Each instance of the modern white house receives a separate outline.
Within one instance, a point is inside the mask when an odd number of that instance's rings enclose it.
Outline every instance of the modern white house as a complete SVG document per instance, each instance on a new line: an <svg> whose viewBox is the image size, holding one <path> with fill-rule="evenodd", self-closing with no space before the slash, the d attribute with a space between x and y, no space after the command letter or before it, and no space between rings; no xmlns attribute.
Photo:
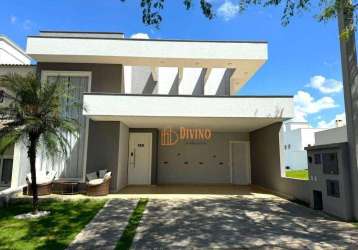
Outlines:
<svg viewBox="0 0 358 250"><path fill-rule="evenodd" d="M2 75L11 72L25 73L31 70L31 59L25 52L25 51L7 37L3 35L0 35L0 75ZM0 155L0 190L10 187L11 183L13 163L14 153L14 149L13 147L8 150L2 155ZM6 105L6 101L3 96L4 89L0 88L0 107ZM0 127L1 129L1 122Z"/></svg>
<svg viewBox="0 0 358 250"><path fill-rule="evenodd" d="M315 139L315 134L321 131L328 130L324 128L313 128L306 122L299 122L289 121L284 123L284 147L285 167L288 169L308 169L307 154L305 147L312 146L316 144Z"/></svg>
<svg viewBox="0 0 358 250"><path fill-rule="evenodd" d="M315 139L316 145L320 145L336 143L341 143L346 142L348 141L347 136L347 128L344 124L343 126L337 126L337 127L318 132L315 133Z"/></svg>
<svg viewBox="0 0 358 250"><path fill-rule="evenodd" d="M48 159L40 152L37 162L39 170L55 170L58 178L70 179L85 182L87 173L103 169L112 171L111 191L116 192L129 185L192 184L224 184L243 185L254 184L296 197L303 200L308 200L304 182L283 177L284 161L283 122L293 117L293 96L242 96L239 91L268 60L268 43L258 41L202 41L180 40L128 39L121 33L43 31L38 35L28 37L26 53L37 61L36 71L44 81L68 81L76 90L75 95L84 105L83 110L73 110L68 113L77 118L82 124L79 139L71 138L72 152L67 159ZM14 173L12 178L14 185L23 184L28 166L24 145L19 145L15 150Z"/></svg>

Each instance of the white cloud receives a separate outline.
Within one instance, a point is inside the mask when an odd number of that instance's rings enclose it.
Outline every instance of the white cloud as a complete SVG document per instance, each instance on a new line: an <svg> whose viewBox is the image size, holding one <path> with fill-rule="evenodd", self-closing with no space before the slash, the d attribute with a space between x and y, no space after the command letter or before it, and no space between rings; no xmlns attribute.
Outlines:
<svg viewBox="0 0 358 250"><path fill-rule="evenodd" d="M10 15L10 20L11 24L15 24L17 20L17 17L12 15L11 17Z"/></svg>
<svg viewBox="0 0 358 250"><path fill-rule="evenodd" d="M225 2L221 5L219 7L217 11L218 15L222 17L225 21L228 21L233 18L239 13L240 9L239 4L235 4L233 3L229 0L225 0Z"/></svg>
<svg viewBox="0 0 358 250"><path fill-rule="evenodd" d="M318 89L321 93L328 94L341 92L343 88L343 86L342 82L334 79L328 79L323 76L319 75L316 75L311 78L309 83L305 86L308 87L310 87L316 89Z"/></svg>
<svg viewBox="0 0 358 250"><path fill-rule="evenodd" d="M336 120L342 120L343 125L346 125L346 116L344 111L343 113L337 114L334 119L331 119L333 120L326 122L328 121L323 120L319 121L317 127L320 128L332 128L336 127Z"/></svg>
<svg viewBox="0 0 358 250"><path fill-rule="evenodd" d="M27 19L22 23L24 24L22 24L24 29L26 30L30 30L33 26L33 22L31 20Z"/></svg>
<svg viewBox="0 0 358 250"><path fill-rule="evenodd" d="M317 113L323 110L328 109L334 108L338 106L333 98L326 96L316 100L307 92L303 91L298 91L293 100L294 102L294 106L295 116L294 121L301 121L299 122L307 121L306 118L307 115Z"/></svg>
<svg viewBox="0 0 358 250"><path fill-rule="evenodd" d="M148 34L146 33L136 33L130 36L132 37L129 38L144 39L148 39L150 38Z"/></svg>

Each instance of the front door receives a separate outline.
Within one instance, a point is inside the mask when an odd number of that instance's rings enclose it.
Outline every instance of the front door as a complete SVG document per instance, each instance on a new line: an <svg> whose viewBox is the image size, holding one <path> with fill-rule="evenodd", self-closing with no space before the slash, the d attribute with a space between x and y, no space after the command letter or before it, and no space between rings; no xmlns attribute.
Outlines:
<svg viewBox="0 0 358 250"><path fill-rule="evenodd" d="M232 184L243 185L247 185L251 184L251 178L250 155L250 146L249 142L243 141L234 141L230 142L230 152L231 178L231 182Z"/></svg>
<svg viewBox="0 0 358 250"><path fill-rule="evenodd" d="M152 133L130 133L129 140L129 150L128 173L128 185L147 185L151 184L151 173L152 151Z"/></svg>

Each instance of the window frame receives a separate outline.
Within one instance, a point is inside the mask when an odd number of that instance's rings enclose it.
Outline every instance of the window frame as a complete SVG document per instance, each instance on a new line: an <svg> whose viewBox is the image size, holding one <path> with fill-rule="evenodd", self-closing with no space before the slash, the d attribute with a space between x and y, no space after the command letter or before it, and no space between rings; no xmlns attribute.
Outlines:
<svg viewBox="0 0 358 250"><path fill-rule="evenodd" d="M87 92L91 92L92 80L92 71L87 71L67 70L66 71L60 70L41 70L41 80L44 81L47 77L51 76L55 77L59 76L70 77L88 77L88 80L89 79ZM83 166L82 181L85 182L86 178L87 155L88 147L89 127L89 119L87 116L86 119L85 132L84 145L84 149L82 163L83 161Z"/></svg>
<svg viewBox="0 0 358 250"><path fill-rule="evenodd" d="M2 178L3 170L3 166L4 160L12 160L12 162L14 165L14 159L13 155L0 155L0 187L9 187L9 185L2 184L1 180ZM10 181L10 187L11 185L11 179ZM12 170L13 168L13 167L12 165Z"/></svg>

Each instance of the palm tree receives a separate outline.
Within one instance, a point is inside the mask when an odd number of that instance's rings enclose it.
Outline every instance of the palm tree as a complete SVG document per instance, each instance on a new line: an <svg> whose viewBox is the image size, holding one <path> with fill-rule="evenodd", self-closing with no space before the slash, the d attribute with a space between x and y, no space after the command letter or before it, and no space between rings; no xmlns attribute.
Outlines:
<svg viewBox="0 0 358 250"><path fill-rule="evenodd" d="M31 179L31 187L33 195L33 213L38 213L38 196L36 180L36 154L39 149L44 150L48 156L60 155L65 156L69 150L70 146L67 139L69 134L77 136L78 128L78 123L75 119L62 115L65 109L79 108L77 103L69 94L68 84L58 81L53 83L47 82L43 82L34 74L30 74L23 76L16 74L10 74L0 77L0 86L5 88L4 100L10 103L4 107L0 108L0 121L3 125L0 129L0 155L9 147L13 145L17 142L24 142L27 148L27 155L30 163Z"/></svg>

